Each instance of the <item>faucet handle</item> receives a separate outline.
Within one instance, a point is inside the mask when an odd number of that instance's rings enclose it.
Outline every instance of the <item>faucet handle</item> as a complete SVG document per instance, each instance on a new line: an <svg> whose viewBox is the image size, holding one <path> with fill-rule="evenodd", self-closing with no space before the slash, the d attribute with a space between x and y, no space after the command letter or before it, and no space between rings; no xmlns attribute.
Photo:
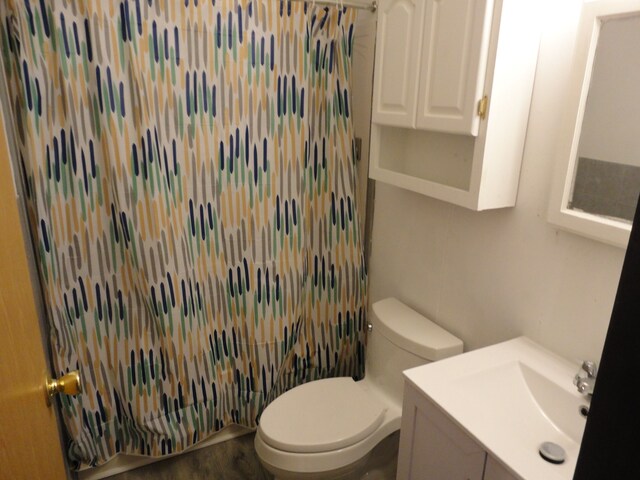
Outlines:
<svg viewBox="0 0 640 480"><path fill-rule="evenodd" d="M595 362L591 361L583 361L580 371L574 376L573 383L577 388L580 393L587 395L593 394L593 390L595 385L596 379L597 368ZM586 372L586 376L582 376L582 372Z"/></svg>
<svg viewBox="0 0 640 480"><path fill-rule="evenodd" d="M592 361L588 361L584 360L582 364L581 369L587 373L588 378L594 378L596 377L597 369L596 363Z"/></svg>
<svg viewBox="0 0 640 480"><path fill-rule="evenodd" d="M578 384L582 379L580 373L576 373L573 379L573 384L577 386Z"/></svg>
<svg viewBox="0 0 640 480"><path fill-rule="evenodd" d="M578 381L574 382L576 386L579 393L586 394L592 394L593 390L593 386L586 380L584 379L579 379Z"/></svg>

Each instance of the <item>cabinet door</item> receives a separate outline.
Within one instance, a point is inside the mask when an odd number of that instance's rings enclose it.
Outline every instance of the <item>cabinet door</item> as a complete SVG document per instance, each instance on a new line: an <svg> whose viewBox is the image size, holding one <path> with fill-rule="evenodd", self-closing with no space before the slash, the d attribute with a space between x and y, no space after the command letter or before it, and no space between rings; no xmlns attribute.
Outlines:
<svg viewBox="0 0 640 480"><path fill-rule="evenodd" d="M452 133L477 135L480 119L477 113L477 103L483 96L483 92L493 8L493 0L425 0L426 7L422 43L422 54L417 117L417 128Z"/></svg>
<svg viewBox="0 0 640 480"><path fill-rule="evenodd" d="M417 92L417 78L419 71L419 64L422 24L425 4L424 0L382 0L378 8L378 22L376 42L376 60L375 65L372 121L376 123L393 126L414 128L415 123Z"/></svg>
<svg viewBox="0 0 640 480"><path fill-rule="evenodd" d="M516 480L516 477L512 474L495 459L489 455L487 455L487 458L483 480Z"/></svg>
<svg viewBox="0 0 640 480"><path fill-rule="evenodd" d="M404 392L401 433L398 462L397 480L482 480L486 454L471 438L451 421L432 403L410 386L406 386Z"/></svg>

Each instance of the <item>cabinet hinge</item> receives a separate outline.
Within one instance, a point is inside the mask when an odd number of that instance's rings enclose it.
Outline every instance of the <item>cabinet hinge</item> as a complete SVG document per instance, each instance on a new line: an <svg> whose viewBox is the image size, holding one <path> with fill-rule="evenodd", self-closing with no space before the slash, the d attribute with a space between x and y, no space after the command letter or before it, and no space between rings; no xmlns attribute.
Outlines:
<svg viewBox="0 0 640 480"><path fill-rule="evenodd" d="M355 137L354 148L354 153L355 161L358 162L361 160L362 156L362 138L358 137Z"/></svg>
<svg viewBox="0 0 640 480"><path fill-rule="evenodd" d="M488 97L485 95L482 99L478 101L477 112L477 113L480 118L484 120L486 117L487 112L488 108Z"/></svg>

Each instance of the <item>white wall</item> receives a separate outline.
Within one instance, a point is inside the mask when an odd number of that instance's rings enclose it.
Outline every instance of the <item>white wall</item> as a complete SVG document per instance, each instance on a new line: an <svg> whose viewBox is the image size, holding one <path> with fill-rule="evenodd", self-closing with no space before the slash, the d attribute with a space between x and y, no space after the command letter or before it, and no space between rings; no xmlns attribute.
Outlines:
<svg viewBox="0 0 640 480"><path fill-rule="evenodd" d="M640 166L640 58L637 52L640 41L640 16L614 19L602 25L599 38L582 128L578 154L582 157L631 165Z"/></svg>
<svg viewBox="0 0 640 480"><path fill-rule="evenodd" d="M370 302L393 295L460 337L468 350L524 335L571 359L599 359L609 320L624 255L623 250L558 230L545 220L553 168L558 128L562 121L564 91L571 62L571 54L579 10L577 0L552 0L546 19L534 91L517 204L514 208L477 213L378 182L376 188L373 246L370 271ZM368 73L363 71L353 88L358 90L358 82L371 81Z"/></svg>

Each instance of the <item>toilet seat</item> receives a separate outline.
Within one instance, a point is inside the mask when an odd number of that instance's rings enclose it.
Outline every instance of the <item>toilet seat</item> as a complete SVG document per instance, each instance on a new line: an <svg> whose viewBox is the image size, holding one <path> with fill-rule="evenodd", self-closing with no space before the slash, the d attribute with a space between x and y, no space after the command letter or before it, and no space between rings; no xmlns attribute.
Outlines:
<svg viewBox="0 0 640 480"><path fill-rule="evenodd" d="M354 445L373 433L382 424L386 409L373 395L368 395L366 391L349 377L341 377L314 381L295 388L285 393L272 402L262 415L258 429L260 437L268 445L283 452L306 453L316 453L332 451Z"/></svg>

